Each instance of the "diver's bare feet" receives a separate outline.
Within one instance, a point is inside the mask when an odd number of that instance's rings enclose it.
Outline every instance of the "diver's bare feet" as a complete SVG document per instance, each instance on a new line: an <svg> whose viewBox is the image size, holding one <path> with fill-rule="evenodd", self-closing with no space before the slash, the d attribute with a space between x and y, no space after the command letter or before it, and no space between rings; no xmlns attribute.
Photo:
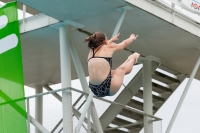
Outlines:
<svg viewBox="0 0 200 133"><path fill-rule="evenodd" d="M132 59L133 54L131 54L128 58L128 61L131 57Z"/></svg>
<svg viewBox="0 0 200 133"><path fill-rule="evenodd" d="M132 58L136 61L135 62L134 64L136 64L138 59L140 55L141 54L135 53L134 53L128 57L129 58L127 59Z"/></svg>

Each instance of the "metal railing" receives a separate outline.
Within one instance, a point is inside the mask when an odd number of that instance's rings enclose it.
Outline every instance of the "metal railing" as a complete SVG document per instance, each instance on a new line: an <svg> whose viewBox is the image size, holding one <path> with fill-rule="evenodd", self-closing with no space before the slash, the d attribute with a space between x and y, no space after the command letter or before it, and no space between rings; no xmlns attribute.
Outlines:
<svg viewBox="0 0 200 133"><path fill-rule="evenodd" d="M94 105L98 108L97 106L100 106L100 108L104 108L106 103L110 105L112 104L117 106L122 107L127 110L144 116L144 117L143 121L129 122L131 124L124 124L126 125L112 127L110 126L106 129L104 129L104 132L108 132L112 130L114 131L117 130L125 131L126 132L138 125L141 125L141 129L140 133L142 133L143 128L145 124L144 123L148 123L145 118L149 118L154 122L159 122L160 124L158 124L160 128L153 132L160 133L161 133L161 121L162 119L159 118L145 113L137 110L128 106L123 105L119 103L114 102L101 98L92 95L76 89L70 87L68 88L64 88L34 95L19 99L17 99L7 102L1 103L0 106L2 106L7 105L12 103L13 108L18 111L20 107L16 107L19 105L14 105L13 103L24 100L26 101L26 105L27 109L26 111L27 117L27 131L30 133L34 132L35 128L41 132L48 133L52 133L57 132L55 133L63 132L62 118L62 111L61 96L57 93L69 90L77 94L72 97L74 99L73 102L73 124L75 128L73 128L73 132L95 132L95 126L94 126L91 118L89 117L91 112L89 113L87 112L91 111L89 107L90 107L90 103L92 98L94 99L94 103L99 102ZM37 97L43 97L43 123L39 123L36 119L35 121L34 114L35 98L39 98ZM154 128L145 127L150 129L151 130L155 130ZM87 98L86 100L84 96L84 94ZM59 106L58 108L59 104L60 102L60 108ZM87 118L86 116L87 113Z"/></svg>

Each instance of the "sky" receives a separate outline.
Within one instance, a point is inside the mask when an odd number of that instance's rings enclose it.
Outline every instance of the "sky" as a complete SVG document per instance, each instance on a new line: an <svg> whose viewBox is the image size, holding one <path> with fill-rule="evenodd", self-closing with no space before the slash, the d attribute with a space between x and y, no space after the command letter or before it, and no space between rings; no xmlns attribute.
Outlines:
<svg viewBox="0 0 200 133"><path fill-rule="evenodd" d="M190 87L182 106L173 126L170 133L200 133L200 128L199 124L200 116L200 106L199 102L200 100L200 81L195 79L194 79ZM188 79L185 79L182 83L177 89L165 103L156 114L155 116L159 117L163 119L162 124L162 129L163 133L165 133L165 131L167 127L175 109L182 93L187 83ZM126 76L124 80L124 84L126 85L142 66L136 66L138 67L134 67L133 71L128 75ZM200 22L200 16L189 12L177 6L177 9L181 10L182 12L197 21ZM34 95L34 89L33 89L29 87L25 86L25 92L26 96L33 95ZM81 89L80 83L79 80L73 80L72 83L72 87ZM118 93L118 94L112 97L106 97L106 99L112 100L112 102L123 89L123 85ZM53 89L57 89L61 88L61 84L58 84L51 86ZM96 105L98 106L99 114L103 112L102 105ZM19 19L22 19L22 11L18 11L19 13ZM161 0L164 1L168 4L170 4L170 0ZM26 14L27 17L31 16L30 14ZM0 2L1 6L4 3ZM88 81L88 76L87 79Z"/></svg>

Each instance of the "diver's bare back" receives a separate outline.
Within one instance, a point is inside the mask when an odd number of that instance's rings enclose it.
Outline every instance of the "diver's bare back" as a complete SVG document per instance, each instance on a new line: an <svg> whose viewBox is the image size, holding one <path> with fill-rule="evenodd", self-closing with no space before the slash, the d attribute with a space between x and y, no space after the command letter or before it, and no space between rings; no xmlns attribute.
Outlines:
<svg viewBox="0 0 200 133"><path fill-rule="evenodd" d="M104 81L110 72L110 66L108 62L103 58L92 58L88 63L88 67L89 77L90 77L89 81L95 85L97 85L101 83L103 82L101 81ZM109 46L103 45L97 52L95 55L97 57L112 57L113 52L108 50L110 49L107 47ZM90 59L91 58L93 54L93 50L90 50L88 55L88 59ZM94 49L95 52L98 48L95 48L97 49Z"/></svg>

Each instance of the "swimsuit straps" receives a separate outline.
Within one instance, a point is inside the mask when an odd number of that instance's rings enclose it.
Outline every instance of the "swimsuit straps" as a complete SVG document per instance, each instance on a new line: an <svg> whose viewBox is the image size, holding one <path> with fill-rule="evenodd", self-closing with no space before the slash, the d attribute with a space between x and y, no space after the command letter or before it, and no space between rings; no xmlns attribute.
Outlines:
<svg viewBox="0 0 200 133"><path fill-rule="evenodd" d="M93 48L92 51L93 49L93 56L92 57L88 59L88 63L90 59L95 58L103 58L108 61L108 62L110 66L111 69L112 67L112 57L107 57L95 56L96 52L99 50L102 45L101 44L95 53Z"/></svg>
<svg viewBox="0 0 200 133"><path fill-rule="evenodd" d="M98 85L94 85L89 82L89 87L94 94L98 97L101 97L110 96L110 92L111 78L112 78L111 73L112 61L112 57L105 57L95 56L96 52L98 51L102 45L97 49L97 50L95 53L93 48L92 51L93 49L93 55L92 57L88 59L88 61L93 58L103 58L107 60L109 62L110 66L110 72L107 77L102 83Z"/></svg>

